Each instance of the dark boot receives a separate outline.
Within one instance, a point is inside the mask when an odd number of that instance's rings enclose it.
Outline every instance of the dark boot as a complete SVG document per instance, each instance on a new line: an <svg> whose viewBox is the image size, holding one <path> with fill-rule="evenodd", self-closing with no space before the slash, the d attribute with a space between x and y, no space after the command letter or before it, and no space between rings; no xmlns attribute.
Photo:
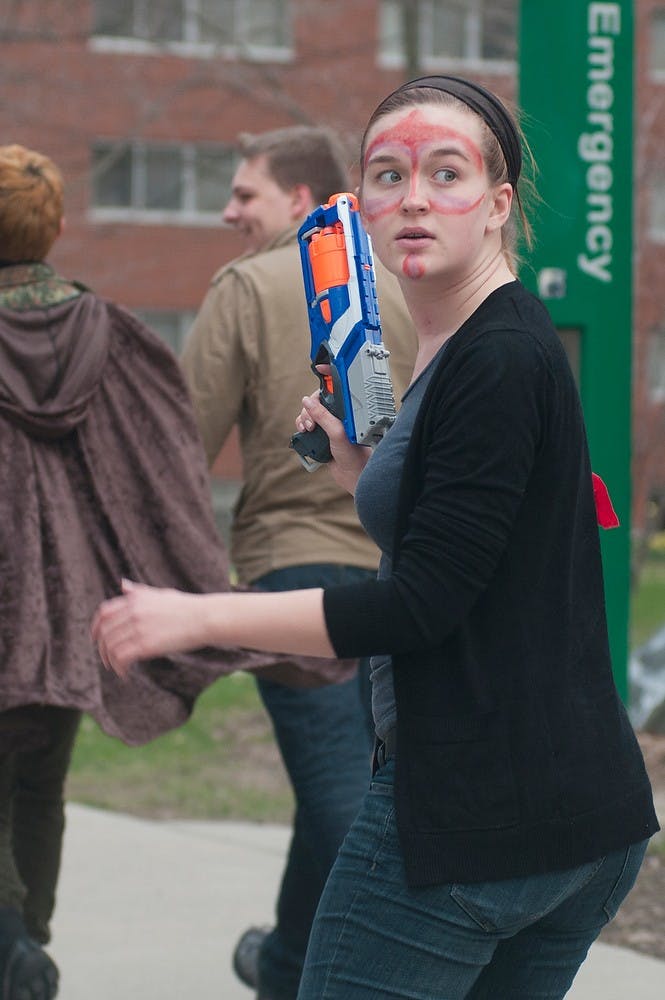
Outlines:
<svg viewBox="0 0 665 1000"><path fill-rule="evenodd" d="M253 926L244 932L238 942L234 951L232 961L234 971L240 980L246 985L257 989L259 980L258 965L259 954L263 943L272 928L267 926L261 927Z"/></svg>
<svg viewBox="0 0 665 1000"><path fill-rule="evenodd" d="M52 1000L57 996L59 974L56 966L47 953L34 941L28 935L19 912L11 907L0 908L0 1000Z"/></svg>

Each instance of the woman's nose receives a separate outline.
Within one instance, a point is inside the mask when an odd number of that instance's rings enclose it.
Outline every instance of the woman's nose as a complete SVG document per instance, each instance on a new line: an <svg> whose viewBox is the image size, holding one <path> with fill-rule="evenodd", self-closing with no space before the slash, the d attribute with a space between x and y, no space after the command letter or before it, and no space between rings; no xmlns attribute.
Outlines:
<svg viewBox="0 0 665 1000"><path fill-rule="evenodd" d="M414 174L410 179L408 189L403 198L401 207L404 212L420 212L427 211L429 204L423 180Z"/></svg>

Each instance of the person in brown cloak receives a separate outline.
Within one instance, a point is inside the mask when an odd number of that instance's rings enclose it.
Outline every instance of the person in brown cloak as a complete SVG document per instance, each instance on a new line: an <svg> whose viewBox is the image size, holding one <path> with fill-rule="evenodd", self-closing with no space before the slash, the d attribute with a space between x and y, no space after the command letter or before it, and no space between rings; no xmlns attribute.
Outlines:
<svg viewBox="0 0 665 1000"><path fill-rule="evenodd" d="M122 576L197 593L230 589L226 553L216 531L209 492L207 465L177 361L160 339L126 311L74 282L62 279L44 260L63 227L63 180L51 159L17 145L0 147L0 505L0 1000L51 999L58 991L58 969L41 946L49 941L64 829L63 787L81 714L89 713L106 733L136 747L187 721L197 695L218 677L244 668L286 683L316 685L339 674L339 663L276 656L235 648L161 657L141 665L126 683L104 669L90 638L90 621L99 602L117 593Z"/></svg>

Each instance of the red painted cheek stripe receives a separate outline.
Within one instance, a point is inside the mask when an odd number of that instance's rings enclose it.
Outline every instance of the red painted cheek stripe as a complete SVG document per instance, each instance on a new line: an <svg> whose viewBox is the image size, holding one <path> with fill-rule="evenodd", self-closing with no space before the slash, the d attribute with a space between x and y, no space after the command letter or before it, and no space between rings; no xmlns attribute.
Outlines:
<svg viewBox="0 0 665 1000"><path fill-rule="evenodd" d="M466 199L456 198L451 195L442 195L436 198L429 198L429 205L432 211L445 216L454 216L468 214L480 206L484 200L484 194L473 201ZM403 200L401 196L396 197L387 195L383 197L367 198L363 200L363 210L368 221L373 222L399 210Z"/></svg>
<svg viewBox="0 0 665 1000"><path fill-rule="evenodd" d="M363 199L363 211L368 220L372 222L389 214L398 210L401 202L401 198L386 195L385 197L380 197Z"/></svg>
<svg viewBox="0 0 665 1000"><path fill-rule="evenodd" d="M433 211L443 215L462 215L470 213L481 205L485 197L483 193L474 201L444 195L439 198L434 198L430 199L430 204Z"/></svg>

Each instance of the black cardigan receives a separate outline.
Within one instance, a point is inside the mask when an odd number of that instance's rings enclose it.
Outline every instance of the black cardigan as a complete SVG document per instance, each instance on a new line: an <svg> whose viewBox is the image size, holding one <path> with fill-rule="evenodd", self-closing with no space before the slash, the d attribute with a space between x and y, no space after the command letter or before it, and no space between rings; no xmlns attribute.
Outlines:
<svg viewBox="0 0 665 1000"><path fill-rule="evenodd" d="M607 633L600 549L587 444L579 397L566 356L546 310L518 281L494 291L450 340L433 375L418 413L400 484L393 573L389 580L326 589L323 599L328 630L338 656L392 653L397 707L396 815L410 885L501 879L575 866L650 835L659 828L641 752L613 683Z"/></svg>

